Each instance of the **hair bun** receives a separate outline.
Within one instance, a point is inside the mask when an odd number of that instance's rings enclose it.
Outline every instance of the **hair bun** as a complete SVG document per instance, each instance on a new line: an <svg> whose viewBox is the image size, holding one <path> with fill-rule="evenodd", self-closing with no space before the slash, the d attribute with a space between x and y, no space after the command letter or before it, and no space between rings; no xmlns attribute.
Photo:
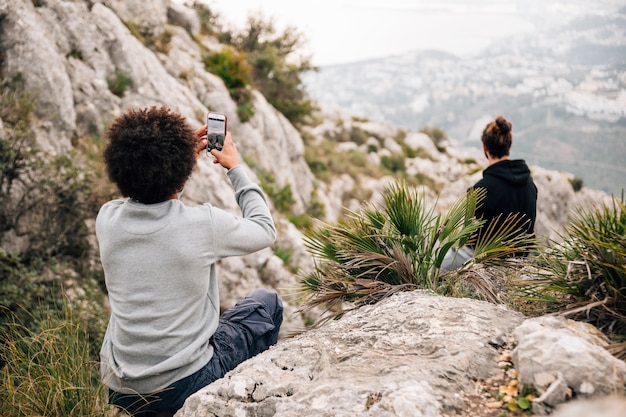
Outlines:
<svg viewBox="0 0 626 417"><path fill-rule="evenodd" d="M497 126L499 130L502 135L507 135L511 132L512 128L512 124L505 119L504 117L500 116L498 116L495 121Z"/></svg>

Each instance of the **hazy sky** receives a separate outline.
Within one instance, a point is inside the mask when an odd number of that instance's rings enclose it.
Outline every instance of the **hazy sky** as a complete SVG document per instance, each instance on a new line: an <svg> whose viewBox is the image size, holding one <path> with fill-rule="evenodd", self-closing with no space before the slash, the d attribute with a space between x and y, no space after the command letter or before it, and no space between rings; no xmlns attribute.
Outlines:
<svg viewBox="0 0 626 417"><path fill-rule="evenodd" d="M206 0L209 5L220 13L222 20L241 28L250 12L262 12L264 16L273 18L278 28L288 25L296 26L308 41L307 47L314 64L321 66L396 54L419 49L437 49L461 55L472 54L487 46L493 40L511 35L526 33L533 30L534 26L517 12L517 3L513 0L397 0L324 0L308 1L286 0Z"/></svg>

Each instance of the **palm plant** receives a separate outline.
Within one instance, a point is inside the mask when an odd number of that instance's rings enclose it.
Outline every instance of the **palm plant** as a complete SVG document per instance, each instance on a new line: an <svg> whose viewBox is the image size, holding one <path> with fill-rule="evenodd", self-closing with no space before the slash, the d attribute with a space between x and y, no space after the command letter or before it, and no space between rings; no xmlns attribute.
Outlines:
<svg viewBox="0 0 626 417"><path fill-rule="evenodd" d="M476 209L486 195L485 189L471 189L454 204L444 217L427 205L425 196L401 181L387 186L382 193L382 205L367 204L358 212L349 212L345 220L335 225L323 223L318 227L308 231L304 239L306 247L316 260L315 270L301 277L300 293L304 298L303 309L325 304L329 311L347 301L354 302L354 307L375 302L397 291L417 289L431 290L442 295L468 295L472 293L479 298L497 301L492 288L479 280L462 280L474 263L503 263L502 258L530 246L534 241L525 235L509 239L509 235L518 235L523 222L518 216L509 216L497 226L486 225L484 220L474 218ZM440 269L446 254L453 248L468 244L475 248L474 257L457 271L442 273Z"/></svg>
<svg viewBox="0 0 626 417"><path fill-rule="evenodd" d="M523 289L526 296L535 301L542 301L552 311L557 311L571 318L592 323L601 330L610 335L621 336L622 341L626 343L626 272L626 202L623 193L620 199L614 198L612 204L605 204L598 207L581 207L576 210L563 235L559 236L561 243L553 242L552 248L544 252L541 257L542 274ZM626 346L622 343L621 356L626 359Z"/></svg>

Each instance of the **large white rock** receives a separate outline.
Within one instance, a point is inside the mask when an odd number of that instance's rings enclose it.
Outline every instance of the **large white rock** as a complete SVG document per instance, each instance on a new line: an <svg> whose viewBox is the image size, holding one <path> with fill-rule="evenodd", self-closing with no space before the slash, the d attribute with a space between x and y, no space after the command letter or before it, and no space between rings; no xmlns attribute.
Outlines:
<svg viewBox="0 0 626 417"><path fill-rule="evenodd" d="M524 320L521 315L502 306L474 300L446 298L423 292L405 292L393 296L375 305L367 306L346 314L340 319L292 338L282 340L269 350L239 366L224 377L189 398L176 417L207 416L328 416L341 417L370 416L435 416L465 408L459 393L472 391L476 380L484 380L499 372L496 361L498 354L496 347L505 344L505 336Z"/></svg>

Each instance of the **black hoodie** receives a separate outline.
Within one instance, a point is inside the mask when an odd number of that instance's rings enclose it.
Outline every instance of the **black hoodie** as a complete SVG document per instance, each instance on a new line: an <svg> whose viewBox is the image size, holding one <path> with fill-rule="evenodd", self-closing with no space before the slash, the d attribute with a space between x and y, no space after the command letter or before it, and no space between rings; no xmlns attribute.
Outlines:
<svg viewBox="0 0 626 417"><path fill-rule="evenodd" d="M476 209L476 218L485 218L488 222L502 213L502 218L511 213L520 213L530 220L526 225L526 232L533 235L536 215L537 189L530 174L530 170L524 160L504 160L488 166L483 172L483 178L475 184L473 188L485 188L488 192L482 204Z"/></svg>

